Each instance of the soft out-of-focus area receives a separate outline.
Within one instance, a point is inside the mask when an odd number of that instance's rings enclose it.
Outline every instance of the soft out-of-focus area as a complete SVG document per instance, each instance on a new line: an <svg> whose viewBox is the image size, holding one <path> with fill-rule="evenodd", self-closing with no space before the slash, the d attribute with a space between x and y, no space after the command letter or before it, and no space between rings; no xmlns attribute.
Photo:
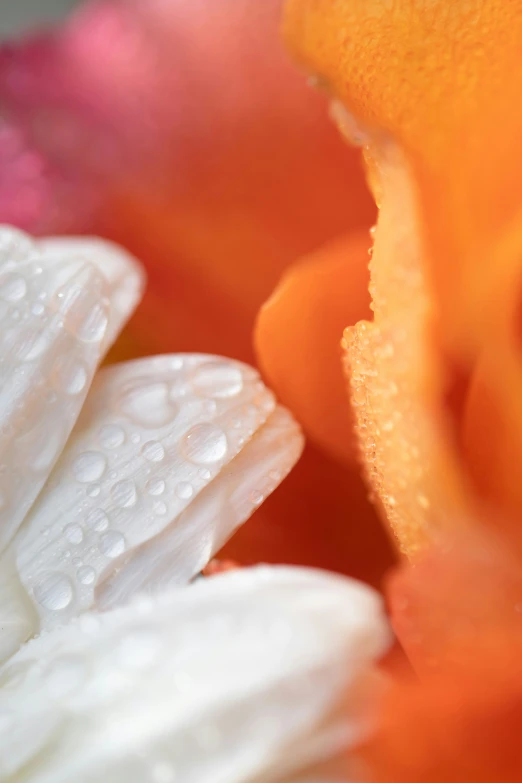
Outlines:
<svg viewBox="0 0 522 783"><path fill-rule="evenodd" d="M4 0L0 8L0 32L1 36L15 35L43 23L58 19L77 4L79 0Z"/></svg>
<svg viewBox="0 0 522 783"><path fill-rule="evenodd" d="M26 2L17 3L18 16L0 6L0 220L36 234L97 234L122 244L141 260L148 271L147 295L110 358L117 360L158 352L195 351L221 354L260 364L278 395L300 418L312 441L296 472L231 543L229 556L245 561L274 560L323 565L377 582L391 554L360 478L341 369L339 345L344 325L369 316L367 250L360 238L375 221L375 209L366 187L359 151L347 147L329 120L326 96L318 95L288 59L279 36L281 0L85 0L60 17L66 2L34 1L34 15ZM261 338L254 353L255 317L289 268L338 237L347 237L347 253L336 269L337 280L324 275L321 284L301 286L297 272L295 306L272 310L266 346ZM295 384L282 383L275 368L295 367ZM294 298L293 281L284 295ZM350 251L351 235L359 237Z"/></svg>

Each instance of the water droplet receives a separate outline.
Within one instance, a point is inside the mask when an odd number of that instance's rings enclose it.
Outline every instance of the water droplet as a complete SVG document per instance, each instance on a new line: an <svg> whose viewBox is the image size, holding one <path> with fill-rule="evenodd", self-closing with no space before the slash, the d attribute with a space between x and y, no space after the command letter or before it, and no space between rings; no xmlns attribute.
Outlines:
<svg viewBox="0 0 522 783"><path fill-rule="evenodd" d="M33 315L41 315L44 313L45 309L44 305L39 302L37 302L32 306L31 311Z"/></svg>
<svg viewBox="0 0 522 783"><path fill-rule="evenodd" d="M120 427L116 425L106 425L100 430L99 439L100 443L103 448L112 449L119 447L125 442L125 431Z"/></svg>
<svg viewBox="0 0 522 783"><path fill-rule="evenodd" d="M54 338L52 330L46 329L43 322L39 328L34 326L28 327L17 327L8 332L4 341L4 347L13 357L22 361L32 361L40 357L50 346Z"/></svg>
<svg viewBox="0 0 522 783"><path fill-rule="evenodd" d="M70 395L75 395L80 393L86 386L88 375L86 367L71 356L60 356L54 364L52 371L51 376L54 387L58 390Z"/></svg>
<svg viewBox="0 0 522 783"><path fill-rule="evenodd" d="M117 531L110 531L102 536L99 547L102 554L110 558L115 558L122 554L125 550L126 543L123 535Z"/></svg>
<svg viewBox="0 0 522 783"><path fill-rule="evenodd" d="M141 451L144 457L148 460L152 462L161 462L165 455L164 447L160 442L156 441L149 441L144 444Z"/></svg>
<svg viewBox="0 0 522 783"><path fill-rule="evenodd" d="M221 429L214 425L206 423L202 423L194 426L185 434L181 445L184 456L191 461L197 464L210 464L215 463L223 459L226 455L228 446L226 435Z"/></svg>
<svg viewBox="0 0 522 783"><path fill-rule="evenodd" d="M75 460L73 464L73 472L79 482L84 483L90 483L99 480L104 473L106 466L106 458L101 452L87 451L79 455Z"/></svg>
<svg viewBox="0 0 522 783"><path fill-rule="evenodd" d="M108 325L108 303L106 299L100 298L99 294L95 294L91 288L77 283L73 283L66 286L57 293L57 297L60 301L60 310L64 315L64 326L81 341L87 343L98 343L104 338Z"/></svg>
<svg viewBox="0 0 522 783"><path fill-rule="evenodd" d="M84 536L82 528L76 524L70 524L65 527L64 533L66 538L70 543L74 544L78 544L82 543Z"/></svg>
<svg viewBox="0 0 522 783"><path fill-rule="evenodd" d="M187 482L180 482L176 487L176 493L179 498L184 499L190 499L194 493L194 490L191 484Z"/></svg>
<svg viewBox="0 0 522 783"><path fill-rule="evenodd" d="M167 507L165 503L163 502L156 502L153 507L155 513L162 516L166 514L167 512Z"/></svg>
<svg viewBox="0 0 522 783"><path fill-rule="evenodd" d="M97 532L101 532L107 529L109 525L109 519L106 513L101 509L94 509L88 513L85 519L86 524L93 530Z"/></svg>
<svg viewBox="0 0 522 783"><path fill-rule="evenodd" d="M262 504L264 498L263 494L259 491L258 490L254 490L249 494L250 502L256 507Z"/></svg>
<svg viewBox="0 0 522 783"><path fill-rule="evenodd" d="M0 298L8 302L15 302L24 298L27 292L27 285L25 279L17 273L9 272L1 276L0 281Z"/></svg>
<svg viewBox="0 0 522 783"><path fill-rule="evenodd" d="M219 398L227 398L235 396L240 393L243 387L243 377L240 369L235 365L225 362L207 362L195 369L191 379L192 386L197 395L206 397Z"/></svg>
<svg viewBox="0 0 522 783"><path fill-rule="evenodd" d="M199 477L204 481L208 481L211 477L211 472L206 468L201 468L198 472Z"/></svg>
<svg viewBox="0 0 522 783"><path fill-rule="evenodd" d="M101 488L99 484L92 484L92 485L88 487L86 491L88 496L91 497L98 497L101 491Z"/></svg>
<svg viewBox="0 0 522 783"><path fill-rule="evenodd" d="M119 406L122 413L138 424L148 428L154 428L163 426L171 422L177 414L177 408L169 398L169 389L167 384L162 382L152 383L146 383L142 381L132 384L123 391Z"/></svg>
<svg viewBox="0 0 522 783"><path fill-rule="evenodd" d="M93 583L95 579L96 575L94 568L88 566L84 566L79 568L77 572L77 577L79 582L84 585L89 585Z"/></svg>
<svg viewBox="0 0 522 783"><path fill-rule="evenodd" d="M52 611L59 611L68 607L72 602L74 595L74 590L73 585L69 577L64 574L57 572L52 572L43 575L34 588L34 596L37 602L43 607Z"/></svg>
<svg viewBox="0 0 522 783"><path fill-rule="evenodd" d="M149 494L153 496L158 496L164 493L165 487L165 481L157 478L153 478L148 481L146 485L146 489Z"/></svg>
<svg viewBox="0 0 522 783"><path fill-rule="evenodd" d="M122 508L127 508L136 504L137 500L137 492L135 484L132 480L125 480L114 484L111 490L111 495L116 505Z"/></svg>

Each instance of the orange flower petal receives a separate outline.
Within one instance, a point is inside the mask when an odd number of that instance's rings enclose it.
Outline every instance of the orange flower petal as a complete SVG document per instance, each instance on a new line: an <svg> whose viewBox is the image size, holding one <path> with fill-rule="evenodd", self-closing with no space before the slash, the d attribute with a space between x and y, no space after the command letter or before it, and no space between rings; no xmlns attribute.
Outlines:
<svg viewBox="0 0 522 783"><path fill-rule="evenodd" d="M412 229L418 254L418 273L423 275L430 313L410 327L424 332L422 352L431 378L415 392L415 401L442 431L442 470L465 495L466 478L471 478L477 490L507 514L522 513L522 494L516 468L522 456L522 369L519 335L520 282L522 271L522 200L520 193L522 114L517 108L522 87L522 8L499 0L452 4L442 0L426 3L401 0L390 5L378 0L288 0L286 23L287 37L296 56L321 78L329 90L342 99L363 123L380 166L393 145L402 152L402 168L410 182L413 198L408 212L398 216L398 224L416 217ZM461 407L465 420L446 417L446 390L473 376L469 401ZM459 510L446 503L437 514L455 519L475 511L465 503ZM483 487L488 464L488 454L496 463ZM415 426L405 433L408 443L414 436ZM434 464L431 447L424 464ZM493 436L490 448L485 432ZM390 491L383 485L381 495Z"/></svg>
<svg viewBox="0 0 522 783"><path fill-rule="evenodd" d="M483 669L475 671L472 661L466 677L450 671L433 678L427 683L396 684L387 696L378 732L363 750L363 757L371 769L371 780L377 783L488 783L518 783L522 778L522 758L520 752L520 733L522 726L522 679L519 667L513 664L508 671L496 668L493 660L492 667L486 674Z"/></svg>
<svg viewBox="0 0 522 783"><path fill-rule="evenodd" d="M349 407L346 381L342 372L340 343L344 327L369 315L368 233L364 232L328 245L291 269L261 311L257 322L256 343L260 364L271 386L286 405L290 407L311 438L332 454L343 460L354 460L353 421Z"/></svg>
<svg viewBox="0 0 522 783"><path fill-rule="evenodd" d="M389 595L394 627L420 677L414 681L399 675L388 694L377 732L363 751L372 768L372 779L379 783L428 783L441 781L495 783L515 783L522 774L522 760L519 750L519 738L522 722L522 579L516 558L495 538L475 533L448 540L425 556L415 567L404 567L391 579Z"/></svg>

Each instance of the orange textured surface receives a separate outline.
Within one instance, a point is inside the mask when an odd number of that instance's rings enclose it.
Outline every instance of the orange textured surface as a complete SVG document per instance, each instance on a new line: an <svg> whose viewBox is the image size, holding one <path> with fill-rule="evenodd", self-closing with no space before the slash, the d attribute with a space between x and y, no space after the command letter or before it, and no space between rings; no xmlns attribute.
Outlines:
<svg viewBox="0 0 522 783"><path fill-rule="evenodd" d="M420 235L428 279L435 295L438 338L442 351L458 374L474 376L479 360L486 375L476 381L463 428L464 454L471 477L479 483L484 467L474 454L487 452L490 444L483 436L498 431L508 436L492 443L495 466L487 486L478 489L505 511L522 512L520 485L511 465L520 463L522 438L522 407L519 402L522 379L519 344L519 312L522 245L520 181L522 120L519 97L522 87L522 9L519 4L495 0L450 3L444 0L422 3L403 0L389 4L379 0L290 0L287 5L286 36L296 57L329 86L373 133L384 133L402 147L417 192Z"/></svg>
<svg viewBox="0 0 522 783"><path fill-rule="evenodd" d="M370 239L367 231L329 244L289 270L259 314L255 336L260 365L271 386L285 404L291 408L312 439L340 460L353 461L355 455L353 433L354 423L348 403L347 383L341 368L341 340L344 327L370 315L369 276L368 268Z"/></svg>

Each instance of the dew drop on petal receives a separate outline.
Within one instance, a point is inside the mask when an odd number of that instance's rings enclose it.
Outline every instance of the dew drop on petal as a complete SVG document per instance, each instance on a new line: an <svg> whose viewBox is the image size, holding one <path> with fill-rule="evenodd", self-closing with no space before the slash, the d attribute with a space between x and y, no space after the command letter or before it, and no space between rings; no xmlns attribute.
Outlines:
<svg viewBox="0 0 522 783"><path fill-rule="evenodd" d="M125 440L125 431L120 427L116 425L105 425L100 431L99 436L99 440L102 447L108 449L113 449L122 445Z"/></svg>
<svg viewBox="0 0 522 783"><path fill-rule="evenodd" d="M149 495L158 496L162 494L165 490L165 482L163 479L153 478L148 481L146 485L146 489Z"/></svg>
<svg viewBox="0 0 522 783"><path fill-rule="evenodd" d="M218 462L224 458L227 452L228 445L225 433L218 427L212 424L202 423L194 426L186 433L182 440L181 449L185 457L192 462L198 464L212 464Z"/></svg>
<svg viewBox="0 0 522 783"><path fill-rule="evenodd" d="M194 492L193 486L188 482L181 481L176 487L176 495L181 499L190 499Z"/></svg>
<svg viewBox="0 0 522 783"><path fill-rule="evenodd" d="M56 360L51 372L52 381L56 390L72 396L80 393L86 386L88 376L85 366L72 357L68 356L62 356Z"/></svg>
<svg viewBox="0 0 522 783"><path fill-rule="evenodd" d="M78 544L82 543L84 536L82 528L76 524L70 524L66 526L64 532L65 536L68 541L73 544Z"/></svg>
<svg viewBox="0 0 522 783"><path fill-rule="evenodd" d="M92 567L88 566L83 566L77 570L77 577L79 582L84 585L89 585L93 583L95 579L96 575L95 571Z"/></svg>
<svg viewBox="0 0 522 783"><path fill-rule="evenodd" d="M122 554L125 550L126 544L124 536L117 531L110 531L102 536L99 547L102 554L110 558L115 558Z"/></svg>
<svg viewBox="0 0 522 783"><path fill-rule="evenodd" d="M34 588L34 596L37 602L43 607L52 611L59 611L68 607L72 602L74 595L74 590L73 585L69 577L64 574L57 572L52 572L43 575Z"/></svg>
<svg viewBox="0 0 522 783"><path fill-rule="evenodd" d="M79 482L86 483L90 483L99 480L105 471L106 465L106 458L102 453L93 451L86 451L79 455L75 460L73 464L73 472Z"/></svg>
<svg viewBox="0 0 522 783"><path fill-rule="evenodd" d="M223 362L208 362L196 368L192 375L191 383L195 393L201 396L215 398L227 398L235 396L240 393L243 387L243 377L239 367Z"/></svg>
<svg viewBox="0 0 522 783"><path fill-rule="evenodd" d="M156 383L148 383L134 384L124 390L119 402L119 408L122 413L137 424L149 428L154 428L166 425L174 419L177 413L177 407L169 398L169 388L166 383L158 382Z"/></svg>
<svg viewBox="0 0 522 783"><path fill-rule="evenodd" d="M17 302L24 298L27 292L27 287L26 280L19 274L11 272L8 272L0 277L0 298L7 302Z"/></svg>
<svg viewBox="0 0 522 783"><path fill-rule="evenodd" d="M155 462L161 462L165 455L164 447L160 442L156 441L149 441L144 444L141 450L143 455L148 461Z"/></svg>
<svg viewBox="0 0 522 783"><path fill-rule="evenodd" d="M88 496L91 497L98 497L101 491L101 488L99 484L93 484L88 487L86 491Z"/></svg>

